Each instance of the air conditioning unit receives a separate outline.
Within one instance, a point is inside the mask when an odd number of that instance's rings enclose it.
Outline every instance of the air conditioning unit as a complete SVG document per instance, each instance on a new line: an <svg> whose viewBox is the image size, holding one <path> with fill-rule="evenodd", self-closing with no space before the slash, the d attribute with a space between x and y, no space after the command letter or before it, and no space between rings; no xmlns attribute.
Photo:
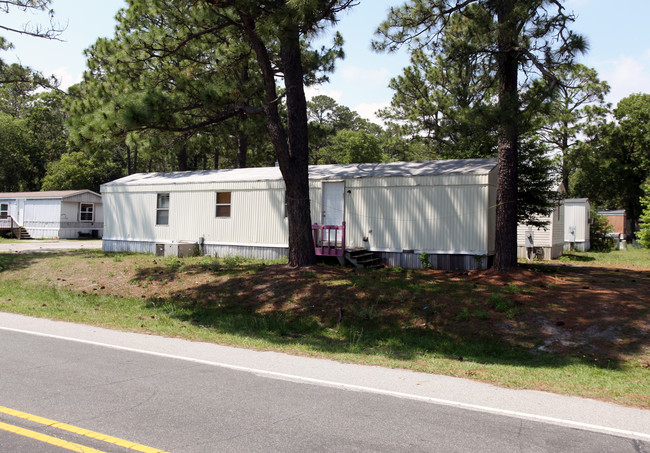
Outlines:
<svg viewBox="0 0 650 453"><path fill-rule="evenodd" d="M180 243L158 244L157 245L163 245L164 249L164 256L173 256L181 258L195 256L197 249L197 244L192 242L178 242Z"/></svg>

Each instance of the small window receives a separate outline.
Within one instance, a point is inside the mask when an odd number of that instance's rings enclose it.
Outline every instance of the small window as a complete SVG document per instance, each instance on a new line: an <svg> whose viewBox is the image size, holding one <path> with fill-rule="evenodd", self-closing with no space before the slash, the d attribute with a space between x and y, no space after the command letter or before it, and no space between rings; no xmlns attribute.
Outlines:
<svg viewBox="0 0 650 453"><path fill-rule="evenodd" d="M156 225L169 225L169 211L170 197L169 193L161 193L157 195L157 198Z"/></svg>
<svg viewBox="0 0 650 453"><path fill-rule="evenodd" d="M231 217L231 192L217 192L216 213L216 217Z"/></svg>
<svg viewBox="0 0 650 453"><path fill-rule="evenodd" d="M8 204L3 203L1 204L0 205L0 219L7 219L8 217Z"/></svg>
<svg viewBox="0 0 650 453"><path fill-rule="evenodd" d="M80 205L80 221L83 222L93 222L94 220L94 204L82 203Z"/></svg>

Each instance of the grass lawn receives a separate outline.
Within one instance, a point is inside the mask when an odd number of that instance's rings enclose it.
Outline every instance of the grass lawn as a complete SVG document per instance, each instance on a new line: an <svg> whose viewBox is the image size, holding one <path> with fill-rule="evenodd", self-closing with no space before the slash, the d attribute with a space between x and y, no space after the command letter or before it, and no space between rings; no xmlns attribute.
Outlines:
<svg viewBox="0 0 650 453"><path fill-rule="evenodd" d="M475 271L471 272L397 269L363 270L326 265L295 269L282 264L237 258L158 258L150 255L112 254L98 251L34 254L0 254L0 310L4 311L134 331L360 363L402 368L474 379L505 387L536 389L603 400L650 409L650 305L647 290L650 286L650 251L636 249L605 254L575 253L553 263L522 264L518 270L506 275Z"/></svg>

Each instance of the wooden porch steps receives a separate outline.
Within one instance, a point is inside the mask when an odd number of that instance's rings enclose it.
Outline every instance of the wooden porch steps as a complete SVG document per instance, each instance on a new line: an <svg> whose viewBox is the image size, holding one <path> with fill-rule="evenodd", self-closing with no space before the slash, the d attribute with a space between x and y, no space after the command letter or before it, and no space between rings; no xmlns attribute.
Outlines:
<svg viewBox="0 0 650 453"><path fill-rule="evenodd" d="M29 233L25 228L21 226L20 229L20 237L16 238L19 239L32 239ZM14 231L14 236L16 235Z"/></svg>
<svg viewBox="0 0 650 453"><path fill-rule="evenodd" d="M375 269L382 268L385 266L380 262L380 258L373 252L367 250L363 248L355 248L351 249L346 249L345 254L345 259L356 267L360 268Z"/></svg>

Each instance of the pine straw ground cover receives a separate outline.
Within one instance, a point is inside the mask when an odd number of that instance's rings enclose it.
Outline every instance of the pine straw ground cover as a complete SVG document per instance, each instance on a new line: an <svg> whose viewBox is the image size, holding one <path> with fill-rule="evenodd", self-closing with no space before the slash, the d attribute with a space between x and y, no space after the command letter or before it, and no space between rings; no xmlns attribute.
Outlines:
<svg viewBox="0 0 650 453"><path fill-rule="evenodd" d="M0 310L115 328L262 349L471 378L506 387L535 389L604 400L635 407L650 408L650 269L641 258L612 267L599 267L593 255L568 255L560 265L539 264L524 265L511 273L386 269L370 271L326 265L297 269L281 264L231 258L159 258L148 255L110 254L96 251L39 254L0 254Z"/></svg>

